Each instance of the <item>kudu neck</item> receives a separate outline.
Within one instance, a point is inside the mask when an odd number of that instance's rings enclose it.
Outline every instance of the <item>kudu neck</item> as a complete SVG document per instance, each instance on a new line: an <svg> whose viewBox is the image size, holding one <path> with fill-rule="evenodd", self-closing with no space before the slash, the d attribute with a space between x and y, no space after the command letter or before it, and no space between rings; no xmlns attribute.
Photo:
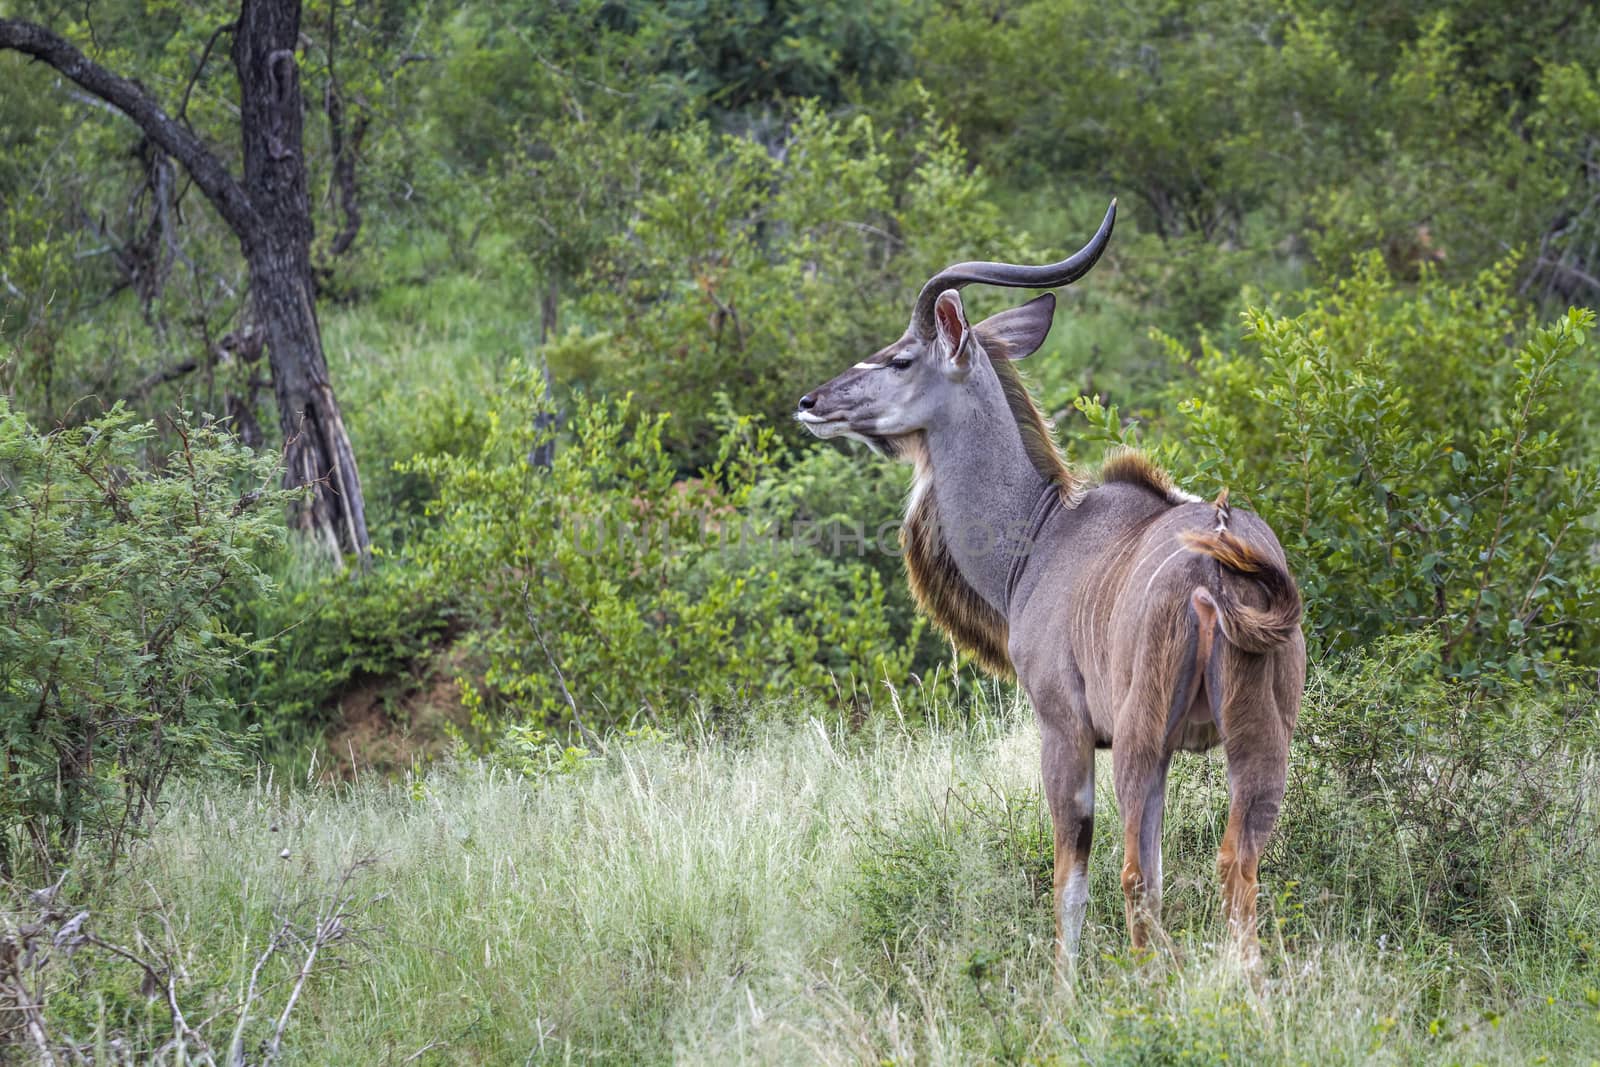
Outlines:
<svg viewBox="0 0 1600 1067"><path fill-rule="evenodd" d="M1024 551L1050 483L1029 458L1019 426L991 369L981 366L972 373L984 376L943 423L926 431L927 477L935 495L939 520L949 554L966 583L1002 616L1008 611L1009 589L1019 551Z"/></svg>

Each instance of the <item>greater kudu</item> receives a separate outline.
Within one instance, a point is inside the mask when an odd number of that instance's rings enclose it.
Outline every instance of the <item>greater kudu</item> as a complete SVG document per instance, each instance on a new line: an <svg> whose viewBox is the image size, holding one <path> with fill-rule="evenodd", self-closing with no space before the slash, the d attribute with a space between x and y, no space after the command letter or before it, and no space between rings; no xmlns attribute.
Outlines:
<svg viewBox="0 0 1600 1067"><path fill-rule="evenodd" d="M1258 861L1282 803L1290 738L1306 675L1300 599L1280 546L1267 524L1249 511L1228 508L1226 491L1213 504L1179 491L1165 473L1135 451L1114 454L1092 482L1071 471L1012 363L1039 348L1052 324L1055 298L1049 293L969 327L958 288L969 283L1040 289L1070 284L1093 267L1111 237L1115 201L1091 242L1065 261L1038 268L976 261L945 268L924 286L903 337L799 400L798 419L818 437L848 436L915 466L901 539L910 586L922 609L993 674L1018 677L1032 703L1041 732L1043 780L1054 828L1057 959L1076 956L1087 900L1087 869L1093 825L1095 748L1111 746L1115 789L1124 829L1123 889L1131 941L1142 948L1160 914L1161 836L1167 769L1175 751L1225 747L1230 790L1230 815L1218 858L1225 915L1248 961L1259 959L1255 925Z"/></svg>

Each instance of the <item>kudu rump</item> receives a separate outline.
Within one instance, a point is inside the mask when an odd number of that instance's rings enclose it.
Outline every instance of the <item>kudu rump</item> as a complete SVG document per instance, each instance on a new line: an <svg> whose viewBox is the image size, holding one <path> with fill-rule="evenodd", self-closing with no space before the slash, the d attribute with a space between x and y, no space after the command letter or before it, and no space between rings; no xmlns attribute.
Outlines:
<svg viewBox="0 0 1600 1067"><path fill-rule="evenodd" d="M1087 900L1087 872L1093 824L1095 748L1111 746L1115 791L1123 822L1125 906L1132 945L1144 947L1159 916L1162 881L1160 841L1168 766L1176 750L1203 751L1222 743L1229 767L1230 813L1218 860L1226 918L1248 961L1259 959L1255 919L1258 863L1284 794L1288 749L1306 674L1300 598L1278 541L1264 521L1220 498L1209 504L1177 489L1165 473L1134 451L1114 455L1091 482L1071 471L1013 365L1043 344L1056 306L1050 293L969 326L958 289L972 283L1041 290L1069 284L1089 272L1110 240L1115 201L1091 242L1069 258L1045 267L969 261L942 270L922 288L904 336L801 399L797 418L818 437L849 436L915 467L901 539L909 581L920 607L991 673L1018 678L1032 703L1042 735L1042 776L1054 827L1054 897L1058 959L1076 956Z"/></svg>

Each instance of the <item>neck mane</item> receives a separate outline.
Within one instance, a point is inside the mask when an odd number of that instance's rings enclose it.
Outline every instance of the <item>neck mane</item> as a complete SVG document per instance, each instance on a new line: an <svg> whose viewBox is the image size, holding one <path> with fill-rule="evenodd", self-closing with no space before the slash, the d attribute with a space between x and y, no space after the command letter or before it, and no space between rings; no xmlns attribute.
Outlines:
<svg viewBox="0 0 1600 1067"><path fill-rule="evenodd" d="M1008 651L1009 627L1005 616L976 591L961 573L945 539L938 513L936 477L924 434L919 432L899 441L901 455L914 463L915 476L900 537L909 585L919 607L950 637L958 648L972 655L987 672L1005 678L1015 677ZM1075 508L1087 487L1062 456L1049 423L1028 392L1013 362L1001 353L988 361L996 376L1030 464L1044 480L1046 490L1054 489L1063 507Z"/></svg>
<svg viewBox="0 0 1600 1067"><path fill-rule="evenodd" d="M1029 461L1046 482L1058 488L1062 504L1070 508L1076 506L1087 486L1067 463L1056 441L1053 426L1040 410L1030 394L1014 362L1006 356L1003 347L988 361L999 382L1008 408L1016 425ZM986 347L993 348L997 345L991 340Z"/></svg>

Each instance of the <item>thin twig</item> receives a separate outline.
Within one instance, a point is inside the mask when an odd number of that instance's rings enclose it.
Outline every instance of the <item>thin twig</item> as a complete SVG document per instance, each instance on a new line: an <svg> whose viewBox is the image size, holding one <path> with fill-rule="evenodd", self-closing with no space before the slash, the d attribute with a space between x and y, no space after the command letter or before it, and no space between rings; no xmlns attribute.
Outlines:
<svg viewBox="0 0 1600 1067"><path fill-rule="evenodd" d="M249 1020L251 1008L259 995L259 976L266 964L278 950L287 931L287 921L268 939L267 946L257 958L252 968L244 997L229 1044L226 1059L228 1067L244 1067L243 1041L245 1028Z"/></svg>
<svg viewBox="0 0 1600 1067"><path fill-rule="evenodd" d="M549 646L545 639L532 610L530 590L525 582L522 591L525 616L547 660L555 674L561 692L568 704L575 722L581 731L602 754L605 750L604 743L584 722L576 702L565 681L564 675Z"/></svg>
<svg viewBox="0 0 1600 1067"><path fill-rule="evenodd" d="M217 41L223 33L233 31L238 23L231 21L218 26L210 36L194 69L186 85L176 118L190 126L187 116L187 111L192 91L206 64Z"/></svg>
<svg viewBox="0 0 1600 1067"><path fill-rule="evenodd" d="M443 1043L438 1040L432 1040L407 1057L405 1060L401 1061L402 1067L417 1060L425 1054L436 1047L440 1047Z"/></svg>

